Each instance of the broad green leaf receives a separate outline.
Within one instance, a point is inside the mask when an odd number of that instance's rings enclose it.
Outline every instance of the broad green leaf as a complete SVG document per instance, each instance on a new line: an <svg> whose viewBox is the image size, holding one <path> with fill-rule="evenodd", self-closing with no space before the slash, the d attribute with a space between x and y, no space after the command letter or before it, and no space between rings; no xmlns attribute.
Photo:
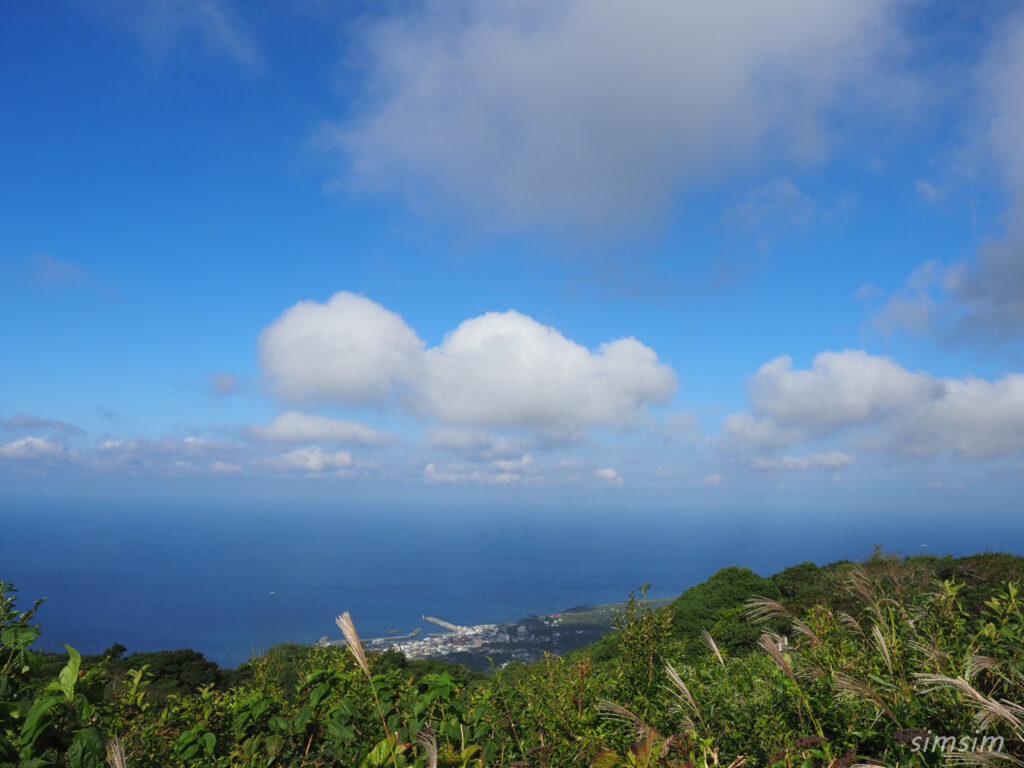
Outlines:
<svg viewBox="0 0 1024 768"><path fill-rule="evenodd" d="M330 690L330 685L325 682L318 685L312 690L309 697L310 705L314 708L318 705L323 698Z"/></svg>
<svg viewBox="0 0 1024 768"><path fill-rule="evenodd" d="M22 747L32 747L41 734L51 723L50 710L61 702L58 697L50 696L35 701L27 715L21 729L21 739Z"/></svg>
<svg viewBox="0 0 1024 768"><path fill-rule="evenodd" d="M90 727L75 734L67 754L69 768L103 768L105 761L105 749L99 732L96 728Z"/></svg>
<svg viewBox="0 0 1024 768"><path fill-rule="evenodd" d="M59 675L59 685L69 702L73 701L74 697L74 691L78 678L81 662L81 656L75 649L68 645L62 643L69 655L69 660Z"/></svg>
<svg viewBox="0 0 1024 768"><path fill-rule="evenodd" d="M280 753L283 749L284 743L283 737L279 734L273 734L267 738L266 743L267 752L268 756L273 757Z"/></svg>
<svg viewBox="0 0 1024 768"><path fill-rule="evenodd" d="M390 758L394 744L394 738L389 736L375 745L364 761L364 764L377 768L385 764Z"/></svg>

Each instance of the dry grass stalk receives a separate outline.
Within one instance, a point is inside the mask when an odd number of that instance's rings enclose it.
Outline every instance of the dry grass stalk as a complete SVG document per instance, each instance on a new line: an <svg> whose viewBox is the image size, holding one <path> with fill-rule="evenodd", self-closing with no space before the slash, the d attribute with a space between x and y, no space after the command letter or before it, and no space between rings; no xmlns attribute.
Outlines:
<svg viewBox="0 0 1024 768"><path fill-rule="evenodd" d="M984 751L947 752L944 756L944 764L951 766L982 766L986 768L995 768L999 766L1004 766L1008 763L1017 766L1024 766L1024 762L1006 752L996 751Z"/></svg>
<svg viewBox="0 0 1024 768"><path fill-rule="evenodd" d="M670 665L666 665L666 670L670 680L674 686L677 697L681 703L685 703L701 722L703 725L703 720L698 707L694 698L686 685L682 680L677 671Z"/></svg>
<svg viewBox="0 0 1024 768"><path fill-rule="evenodd" d="M392 764L397 768L397 759L395 751L395 743L397 737L388 726L384 714L376 689L373 684L373 678L360 640L348 610L336 618L336 624L341 630L346 640L347 645L367 678L388 743Z"/></svg>
<svg viewBox="0 0 1024 768"><path fill-rule="evenodd" d="M718 660L723 667L725 666L724 659L718 647L710 633L706 629L702 629L702 639Z"/></svg>
<svg viewBox="0 0 1024 768"><path fill-rule="evenodd" d="M863 635L863 630L859 622L855 618L845 611L842 611L837 614L840 621L848 626L855 634Z"/></svg>
<svg viewBox="0 0 1024 768"><path fill-rule="evenodd" d="M342 632L346 640L347 645L350 650L368 679L372 678L369 666L358 635L348 610L336 618L336 623Z"/></svg>
<svg viewBox="0 0 1024 768"><path fill-rule="evenodd" d="M969 680L975 677L981 672L985 670L990 670L995 671L999 669L999 663L990 657L977 655L970 656L965 665L965 679Z"/></svg>
<svg viewBox="0 0 1024 768"><path fill-rule="evenodd" d="M596 706L606 719L616 721L628 726L636 741L642 741L646 739L651 730L650 726L638 715L625 707L607 700L600 700Z"/></svg>
<svg viewBox="0 0 1024 768"><path fill-rule="evenodd" d="M780 668L799 689L799 683L790 666L784 657L779 647L782 643L782 638L775 634L770 632L764 632L759 639L758 644L765 650L766 650Z"/></svg>
<svg viewBox="0 0 1024 768"><path fill-rule="evenodd" d="M749 599L746 603L745 614L747 619L755 624L762 623L773 618L782 618L789 619L793 617L787 608L777 601L761 596L757 596Z"/></svg>
<svg viewBox="0 0 1024 768"><path fill-rule="evenodd" d="M823 643L814 631L804 622L798 619L794 619L792 623L794 631L808 638L812 644L819 647L823 645Z"/></svg>
<svg viewBox="0 0 1024 768"><path fill-rule="evenodd" d="M427 754L427 768L437 768L438 762L438 750L436 737L429 722L414 737L416 743L423 747Z"/></svg>
<svg viewBox="0 0 1024 768"><path fill-rule="evenodd" d="M882 611L876 594L875 585L869 573L860 563L853 567L846 581L846 589L853 594L861 597L878 620L882 620Z"/></svg>
<svg viewBox="0 0 1024 768"><path fill-rule="evenodd" d="M921 654L936 667L942 667L947 665L950 660L950 655L933 643L926 644L922 642L910 641L908 645Z"/></svg>
<svg viewBox="0 0 1024 768"><path fill-rule="evenodd" d="M868 684L838 672L835 676L835 685L837 689L836 697L839 698L845 694L857 698L866 699L883 712L893 721L897 722L895 715L880 694Z"/></svg>
<svg viewBox="0 0 1024 768"><path fill-rule="evenodd" d="M981 727L986 727L998 720L1002 720L1009 724L1020 738L1024 738L1024 724L1021 719L1024 714L1024 707L1013 702L1003 701L988 697L978 691L964 679L930 674L920 674L915 677L923 687L922 692L927 693L946 688L952 688L965 695L971 705L979 711L977 717Z"/></svg>
<svg viewBox="0 0 1024 768"><path fill-rule="evenodd" d="M891 676L893 673L893 668L892 657L887 643L878 625L874 624L871 631L872 638L882 657Z"/></svg>
<svg viewBox="0 0 1024 768"><path fill-rule="evenodd" d="M106 759L111 768L127 768L126 756L125 755L123 745L119 737L115 736L108 741L106 745Z"/></svg>

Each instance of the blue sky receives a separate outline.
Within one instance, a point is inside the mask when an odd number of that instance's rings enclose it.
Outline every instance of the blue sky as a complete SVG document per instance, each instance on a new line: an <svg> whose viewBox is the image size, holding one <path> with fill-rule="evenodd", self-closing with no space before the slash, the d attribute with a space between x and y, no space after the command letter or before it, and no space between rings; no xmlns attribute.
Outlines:
<svg viewBox="0 0 1024 768"><path fill-rule="evenodd" d="M548 2L235 4L220 0L83 1L11 8L0 33L0 271L0 489L12 496L236 496L424 502L586 503L642 506L1015 508L1024 476L1024 122L1024 12L1012 5L809 2L725 5L654 0L639 5L587 0Z"/></svg>

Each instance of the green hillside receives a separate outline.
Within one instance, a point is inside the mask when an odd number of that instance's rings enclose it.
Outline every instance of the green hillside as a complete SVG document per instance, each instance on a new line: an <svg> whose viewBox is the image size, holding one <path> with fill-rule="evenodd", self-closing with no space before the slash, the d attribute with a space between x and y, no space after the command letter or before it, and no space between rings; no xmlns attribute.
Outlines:
<svg viewBox="0 0 1024 768"><path fill-rule="evenodd" d="M481 674L439 660L407 660L399 653L365 654L352 636L349 649L282 645L234 670L221 670L191 650L129 655L118 645L99 656L42 655L31 650L39 635L34 608L19 607L12 585L0 584L0 766L396 766L604 766L786 766L842 768L858 764L935 766L949 764L1019 765L1024 758L1024 622L1020 596L1024 557L989 553L959 559L922 556L904 559L878 552L865 562L801 563L768 577L737 566L723 569L669 602L648 603L641 588L612 614L600 606L613 631L589 648Z"/></svg>

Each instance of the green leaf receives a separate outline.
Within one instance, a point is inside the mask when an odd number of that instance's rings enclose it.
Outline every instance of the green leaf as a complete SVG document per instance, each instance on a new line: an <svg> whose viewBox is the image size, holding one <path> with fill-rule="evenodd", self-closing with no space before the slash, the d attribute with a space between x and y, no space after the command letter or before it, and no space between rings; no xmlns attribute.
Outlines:
<svg viewBox="0 0 1024 768"><path fill-rule="evenodd" d="M266 743L267 753L269 757L274 757L281 752L284 746L284 742L283 737L279 734L273 734L267 738Z"/></svg>
<svg viewBox="0 0 1024 768"><path fill-rule="evenodd" d="M352 727L336 719L329 722L327 726L327 732L336 742L350 743L355 740L355 733Z"/></svg>
<svg viewBox="0 0 1024 768"><path fill-rule="evenodd" d="M307 705L300 708L295 715L293 722L293 726L296 731L302 731L311 718L313 712L313 708Z"/></svg>
<svg viewBox="0 0 1024 768"><path fill-rule="evenodd" d="M21 730L21 742L23 748L33 746L39 737L51 723L50 710L61 702L59 697L50 696L35 701L27 714Z"/></svg>
<svg viewBox="0 0 1024 768"><path fill-rule="evenodd" d="M78 678L81 662L81 656L75 649L68 645L62 643L69 655L69 660L60 673L58 678L60 688L64 693L69 702L73 701L74 697L74 691Z"/></svg>
<svg viewBox="0 0 1024 768"><path fill-rule="evenodd" d="M88 727L75 734L67 754L69 768L103 768L105 760L105 749L99 732L96 728Z"/></svg>
<svg viewBox="0 0 1024 768"><path fill-rule="evenodd" d="M214 752L216 744L216 735L212 732L206 732L202 737L202 743L206 753L211 756Z"/></svg>
<svg viewBox="0 0 1024 768"><path fill-rule="evenodd" d="M611 751L600 752L591 763L589 768L616 768L622 764L622 760L619 755Z"/></svg>
<svg viewBox="0 0 1024 768"><path fill-rule="evenodd" d="M35 627L20 627L16 626L7 629L0 633L0 645L8 646L13 651L17 651L27 649L35 640L40 635L40 630Z"/></svg>
<svg viewBox="0 0 1024 768"><path fill-rule="evenodd" d="M311 692L309 698L311 707L315 708L329 691L331 686L325 682L316 686Z"/></svg>
<svg viewBox="0 0 1024 768"><path fill-rule="evenodd" d="M367 765L376 768L383 765L390 757L394 743L393 737L389 736L376 744L363 762Z"/></svg>

